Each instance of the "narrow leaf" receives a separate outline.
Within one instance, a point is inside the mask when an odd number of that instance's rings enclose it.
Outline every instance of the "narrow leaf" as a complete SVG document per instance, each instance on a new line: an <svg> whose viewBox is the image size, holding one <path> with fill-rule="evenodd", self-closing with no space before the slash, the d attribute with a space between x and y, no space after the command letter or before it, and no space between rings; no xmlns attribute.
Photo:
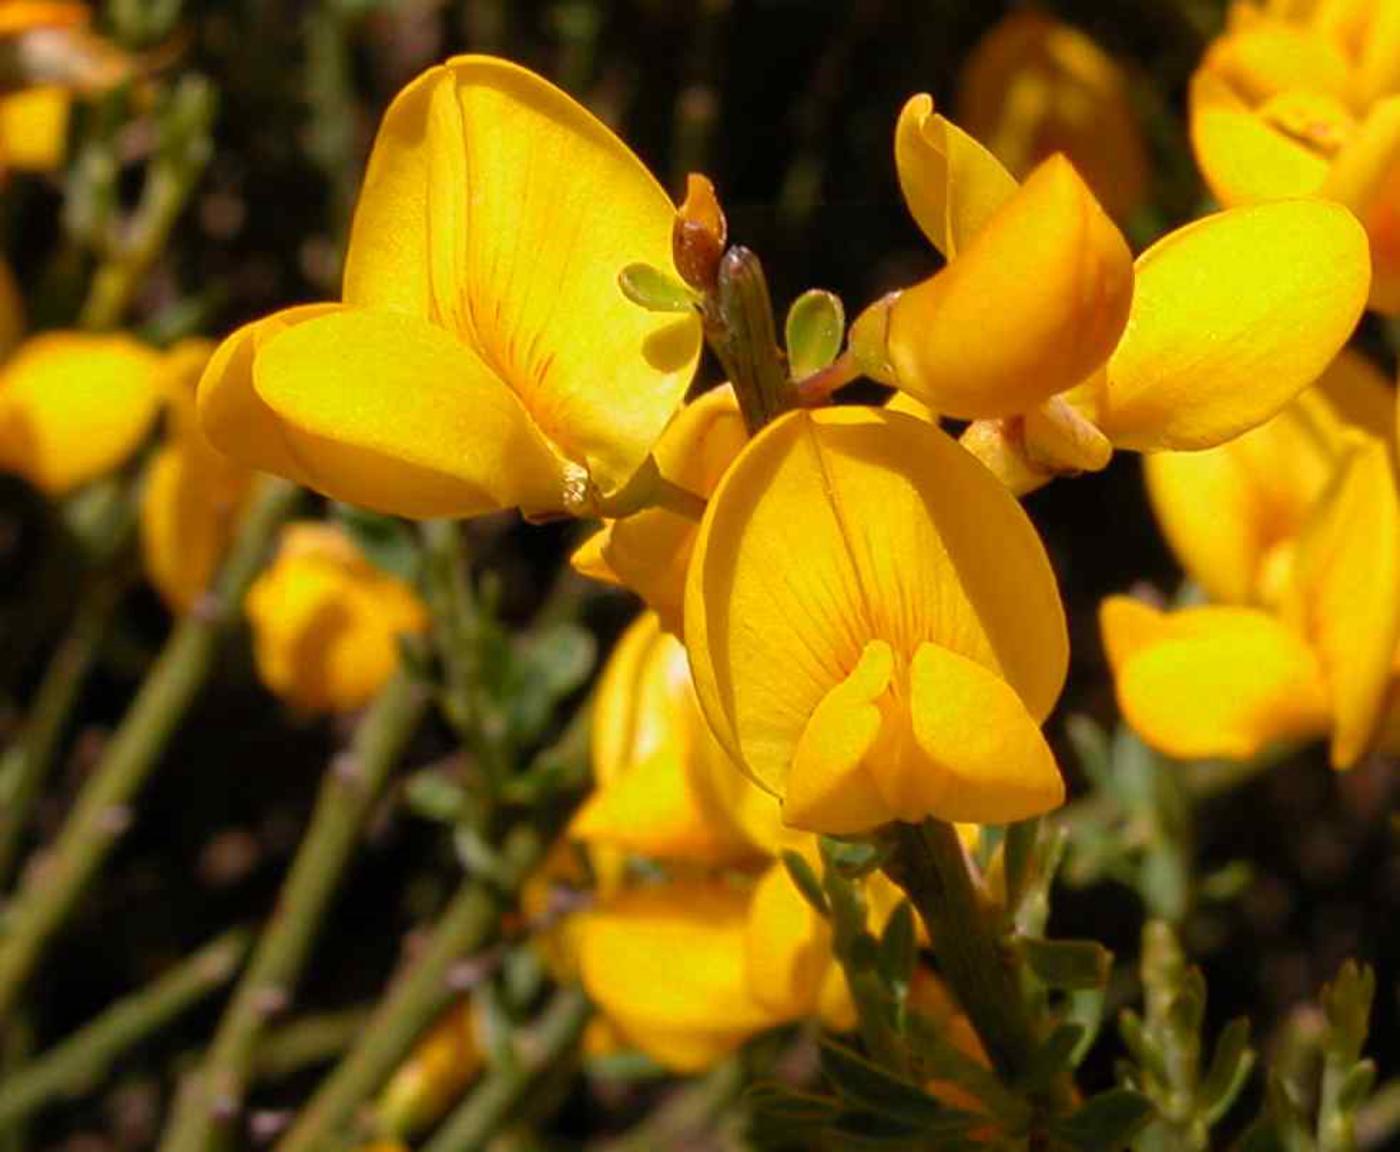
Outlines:
<svg viewBox="0 0 1400 1152"><path fill-rule="evenodd" d="M841 300L831 292L813 288L798 297L789 310L786 321L786 345L792 379L800 380L830 365L840 352L845 330L845 315Z"/></svg>

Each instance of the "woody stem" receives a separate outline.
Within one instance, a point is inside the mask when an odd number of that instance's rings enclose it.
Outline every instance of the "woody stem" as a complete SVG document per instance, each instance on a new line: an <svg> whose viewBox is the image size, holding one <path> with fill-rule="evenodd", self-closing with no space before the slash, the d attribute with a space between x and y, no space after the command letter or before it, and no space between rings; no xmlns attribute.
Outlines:
<svg viewBox="0 0 1400 1152"><path fill-rule="evenodd" d="M1012 956L995 934L993 921L972 880L964 850L952 825L931 818L919 825L899 823L893 826L893 852L885 867L891 878L904 890L927 927L940 968L999 1072L1010 1082L1027 1072L1035 1047L1035 1033L1020 990Z"/></svg>
<svg viewBox="0 0 1400 1152"><path fill-rule="evenodd" d="M174 629L82 790L54 845L28 868L19 891L7 910L5 935L0 942L0 1024L10 1016L42 955L114 848L129 819L128 805L150 774L210 671L220 642L237 619L245 593L260 568L272 536L298 500L298 489L281 481L266 481L258 500L245 517L206 608L188 614Z"/></svg>

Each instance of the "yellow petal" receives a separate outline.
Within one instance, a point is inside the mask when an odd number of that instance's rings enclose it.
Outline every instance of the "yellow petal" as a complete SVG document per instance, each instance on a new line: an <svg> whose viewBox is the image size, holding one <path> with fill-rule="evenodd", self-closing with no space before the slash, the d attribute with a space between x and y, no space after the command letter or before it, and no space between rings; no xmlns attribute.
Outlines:
<svg viewBox="0 0 1400 1152"><path fill-rule="evenodd" d="M1384 441L1393 437L1396 409L1396 392L1384 373L1365 355L1348 348L1343 350L1318 381L1312 392L1320 396L1331 411L1342 421Z"/></svg>
<svg viewBox="0 0 1400 1152"><path fill-rule="evenodd" d="M867 768L866 759L877 744L885 720L877 701L885 694L894 672L894 655L889 645L881 640L867 644L854 670L824 697L813 712L797 744L787 776L782 818L792 827L834 835L859 833L894 819L896 815Z"/></svg>
<svg viewBox="0 0 1400 1152"><path fill-rule="evenodd" d="M1150 454L1144 461L1144 473L1151 502L1161 528L1183 568L1214 601L1239 604L1262 603L1265 571L1275 549L1291 546L1333 471L1337 447L1327 424L1329 413L1305 394L1272 420L1217 448L1196 452L1165 452Z"/></svg>
<svg viewBox="0 0 1400 1152"><path fill-rule="evenodd" d="M604 496L621 488L642 463L677 406L696 365L700 348L700 320L647 312L627 301L616 283L619 271L637 261L671 270L670 237L675 207L636 157L593 115L543 78L505 60L458 56L414 82L390 108L376 144L347 259L346 301L405 311L450 330L500 376L555 447L585 469Z"/></svg>
<svg viewBox="0 0 1400 1152"><path fill-rule="evenodd" d="M1163 638L1169 632L1168 617L1164 612L1134 597L1122 595L1106 597L1099 607L1099 619L1102 642L1110 667L1116 675L1130 658Z"/></svg>
<svg viewBox="0 0 1400 1152"><path fill-rule="evenodd" d="M517 399L485 362L441 328L392 311L339 310L305 320L268 338L257 352L252 375L257 396L281 422L284 442L312 486L332 497L387 512L414 517L469 516L504 508L551 509L561 507L565 483L562 467Z"/></svg>
<svg viewBox="0 0 1400 1152"><path fill-rule="evenodd" d="M897 778L890 782L877 773L877 780L903 820L917 821L931 815L944 820L977 823L1009 823L1041 814L1064 803L1064 786L1057 765L1037 723L1013 689L980 664L944 647L926 643L916 651L910 670L912 732L922 758L907 757Z"/></svg>
<svg viewBox="0 0 1400 1152"><path fill-rule="evenodd" d="M1355 81L1354 93L1358 104L1364 106L1400 91L1400 8L1393 3L1381 2L1374 5L1367 28Z"/></svg>
<svg viewBox="0 0 1400 1152"><path fill-rule="evenodd" d="M629 891L580 918L580 972L586 991L629 1041L675 1071L697 1071L733 1052L750 1036L778 1022L749 991L746 964L746 940L749 894L720 884L676 883Z"/></svg>
<svg viewBox="0 0 1400 1152"><path fill-rule="evenodd" d="M1389 314L1400 312L1400 119L1400 117L1400 96L1392 96L1374 105L1356 133L1336 155L1320 193L1351 208L1366 227L1370 239L1374 278L1371 297L1372 307Z"/></svg>
<svg viewBox="0 0 1400 1152"><path fill-rule="evenodd" d="M1296 567L1299 595L1308 632L1325 673L1335 719L1332 752L1333 765L1342 768L1352 765L1369 746L1382 714L1390 684L1392 662L1400 632L1400 522L1393 468L1384 444L1367 436L1350 453L1300 539Z"/></svg>
<svg viewBox="0 0 1400 1152"><path fill-rule="evenodd" d="M1259 103L1280 92L1294 89L1346 98L1351 81L1351 67L1341 47L1329 38L1316 35L1305 27L1278 20L1259 20L1216 41L1206 55L1202 68L1216 73L1249 101Z"/></svg>
<svg viewBox="0 0 1400 1152"><path fill-rule="evenodd" d="M781 861L771 865L755 886L748 915L746 935L746 974L751 994L777 1019L793 1019L815 1014L829 970L833 966L830 926L798 892Z"/></svg>
<svg viewBox="0 0 1400 1152"><path fill-rule="evenodd" d="M157 414L161 396L157 375L159 355L127 337L54 332L29 339L0 370L0 468L19 474L47 492L59 495L120 466L143 441Z"/></svg>
<svg viewBox="0 0 1400 1152"><path fill-rule="evenodd" d="M1097 427L1061 396L1054 396L1025 414L1023 427L1026 455L1036 465L1058 473L1074 473L1100 471L1108 465L1112 456L1112 445Z"/></svg>
<svg viewBox="0 0 1400 1152"><path fill-rule="evenodd" d="M309 710L349 711L368 704L399 664L398 636L423 631L427 625L427 613L411 587L371 566L342 531L327 523L301 522L285 527L277 557L252 585L244 606L252 628L258 674L271 691L298 707Z"/></svg>
<svg viewBox="0 0 1400 1152"><path fill-rule="evenodd" d="M1365 234L1351 214L1338 205L1317 201L1287 201L1231 210L1202 219L1165 237L1140 257L1131 314L1122 340L1109 362L1107 380L1095 421L1117 446L1140 450L1199 449L1221 444L1269 418L1322 373L1345 343L1364 309L1370 271Z"/></svg>
<svg viewBox="0 0 1400 1152"><path fill-rule="evenodd" d="M934 245L949 261L962 251L1018 189L1016 181L987 149L941 115L935 114L932 98L924 93L907 100L898 119L895 136L896 167L904 198L919 227Z"/></svg>
<svg viewBox="0 0 1400 1152"><path fill-rule="evenodd" d="M212 447L248 467L280 475L306 486L312 483L304 464L296 457L284 424L258 395L253 382L254 362L259 351L271 338L287 328L336 311L336 305L314 304L289 308L243 326L222 341L208 363L197 389L197 411L201 428Z"/></svg>
<svg viewBox="0 0 1400 1152"><path fill-rule="evenodd" d="M1258 610L1211 606L1188 609L1150 621L1142 609L1125 610L1119 600L1117 610L1105 610L1106 647L1116 662L1115 685L1119 705L1128 723L1153 747L1178 759L1216 758L1251 759L1273 742L1321 735L1329 726L1329 703L1318 662L1304 639L1268 615Z"/></svg>
<svg viewBox="0 0 1400 1152"><path fill-rule="evenodd" d="M1114 60L1081 31L1033 11L1014 11L997 22L971 52L961 73L958 94L958 119L1020 178L1056 151L1067 155L1111 214L1122 220L1141 203L1149 177L1145 146L1130 100L1126 79Z"/></svg>
<svg viewBox="0 0 1400 1152"><path fill-rule="evenodd" d="M72 95L59 86L39 86L0 97L0 166L22 171L53 172L62 168L66 155L67 137Z"/></svg>
<svg viewBox="0 0 1400 1152"><path fill-rule="evenodd" d="M664 628L679 635L683 629L684 582L697 528L696 521L662 508L651 508L626 518L607 522L602 532L589 539L571 561L581 573L632 589L659 615ZM654 454L660 474L674 485L704 500L748 439L733 389L726 385L707 392L681 410L662 435Z"/></svg>
<svg viewBox="0 0 1400 1152"><path fill-rule="evenodd" d="M881 641L906 661L925 640L954 650L1005 678L1038 721L1050 711L1063 681L1067 655L1062 608L1043 549L1024 513L996 479L936 428L918 419L877 409L836 408L785 415L756 437L721 481L703 519L687 583L686 634L697 691L715 734L734 759L769 790L782 795L803 734L822 701L856 669L871 641Z"/></svg>
<svg viewBox="0 0 1400 1152"><path fill-rule="evenodd" d="M888 353L899 386L942 414L965 419L1000 416L1024 410L1080 382L1103 363L1120 337L1133 293L1132 261L1127 244L1065 158L1056 156L1041 166L943 271L897 296L889 316Z"/></svg>
<svg viewBox="0 0 1400 1152"><path fill-rule="evenodd" d="M1236 206L1277 199L1313 195L1322 188L1330 165L1327 153L1310 145L1295 132L1288 132L1246 103L1217 75L1202 71L1193 76L1190 89L1190 135L1196 161L1212 194L1224 206Z"/></svg>
<svg viewBox="0 0 1400 1152"><path fill-rule="evenodd" d="M1016 418L981 420L970 423L959 438L960 445L988 469L1013 495L1020 497L1037 490L1054 479L1054 473L1031 460L1027 454L1022 421Z"/></svg>

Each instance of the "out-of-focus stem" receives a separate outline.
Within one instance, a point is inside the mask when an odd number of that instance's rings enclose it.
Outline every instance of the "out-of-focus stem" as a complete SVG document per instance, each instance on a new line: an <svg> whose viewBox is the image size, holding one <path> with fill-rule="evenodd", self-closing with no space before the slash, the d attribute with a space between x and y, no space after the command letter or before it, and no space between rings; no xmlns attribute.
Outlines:
<svg viewBox="0 0 1400 1152"><path fill-rule="evenodd" d="M85 1090L128 1050L150 1037L231 978L246 952L250 938L246 931L234 930L208 944L147 987L113 1005L71 1037L26 1065L0 1085L0 1128L8 1128L44 1106Z"/></svg>
<svg viewBox="0 0 1400 1152"><path fill-rule="evenodd" d="M506 1067L490 1072L449 1117L425 1148L423 1152L467 1152L484 1147L502 1126L518 1114L520 1107L557 1066L575 1050L592 1010L588 1001L579 988L567 988L557 994L537 1026L521 1039L515 1059Z"/></svg>
<svg viewBox="0 0 1400 1152"><path fill-rule="evenodd" d="M255 1048L271 1016L287 1005L303 970L320 925L365 822L387 778L426 711L426 691L403 669L384 688L358 726L351 749L327 769L310 823L269 922L218 1029L206 1062L188 1078L160 1145L163 1152L197 1152L227 1144L233 1136L255 1056Z"/></svg>
<svg viewBox="0 0 1400 1152"><path fill-rule="evenodd" d="M371 1015L369 1008L355 1007L299 1018L267 1032L261 1039L254 1053L250 1078L257 1083L274 1082L311 1067L329 1062L346 1052L363 1031Z"/></svg>
<svg viewBox="0 0 1400 1152"><path fill-rule="evenodd" d="M55 843L30 864L6 917L4 936L0 938L0 1025L8 1018L51 939L66 920L130 821L129 803L147 779L210 671L220 642L240 612L245 593L260 568L273 535L295 504L298 489L283 481L267 480L243 521L210 597L176 626L77 799Z"/></svg>
<svg viewBox="0 0 1400 1152"><path fill-rule="evenodd" d="M370 1019L359 1040L322 1085L275 1148L275 1152L315 1152L340 1135L364 1100L377 1091L411 1050L415 1041L456 995L448 976L458 960L481 949L493 936L508 905L507 892L483 880L466 880L447 906L418 957L395 982ZM532 829L520 828L504 848L513 873L522 878L544 857L545 841Z"/></svg>

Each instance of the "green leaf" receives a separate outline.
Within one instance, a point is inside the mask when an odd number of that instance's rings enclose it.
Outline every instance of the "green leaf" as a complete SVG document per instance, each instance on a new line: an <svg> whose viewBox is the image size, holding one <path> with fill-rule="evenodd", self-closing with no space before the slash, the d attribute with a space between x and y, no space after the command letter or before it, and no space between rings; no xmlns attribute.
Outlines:
<svg viewBox="0 0 1400 1152"><path fill-rule="evenodd" d="M861 839L839 839L823 835L818 842L824 862L846 879L853 880L862 878L881 866L887 855L886 846L876 841Z"/></svg>
<svg viewBox="0 0 1400 1152"><path fill-rule="evenodd" d="M907 992L917 959L916 926L912 907L906 899L899 903L890 917L880 941L877 968L886 985L895 991L896 996L902 1001Z"/></svg>
<svg viewBox="0 0 1400 1152"><path fill-rule="evenodd" d="M561 623L529 636L511 649L505 661L508 669L501 696L511 734L518 743L528 743L538 738L548 725L558 704L581 686L591 673L596 661L596 642L586 629L571 623Z"/></svg>
<svg viewBox="0 0 1400 1152"><path fill-rule="evenodd" d="M957 1110L948 1109L917 1086L894 1076L849 1048L830 1040L823 1040L821 1047L821 1062L823 1072L841 1096L875 1113L920 1128L938 1123Z"/></svg>
<svg viewBox="0 0 1400 1152"><path fill-rule="evenodd" d="M416 773L409 777L404 792L404 801L409 810L419 817L441 823L456 823L469 808L469 798L467 792L459 783L440 771L428 769Z"/></svg>
<svg viewBox="0 0 1400 1152"><path fill-rule="evenodd" d="M835 294L819 289L811 289L797 298L789 309L786 320L786 345L791 375L794 380L800 380L830 365L840 353L845 331L845 315L841 300Z"/></svg>
<svg viewBox="0 0 1400 1152"><path fill-rule="evenodd" d="M1041 821L1037 818L1009 825L1005 831L1003 855L1008 908L1014 910L1020 903L1032 870Z"/></svg>
<svg viewBox="0 0 1400 1152"><path fill-rule="evenodd" d="M817 913L825 918L830 918L831 909L819 879L805 858L791 849L782 851L781 859L794 885L806 901Z"/></svg>
<svg viewBox="0 0 1400 1152"><path fill-rule="evenodd" d="M1248 1019L1241 1017L1230 1022L1221 1033L1216 1043L1209 1068L1197 1094L1199 1108L1207 1124L1214 1125L1231 1107L1245 1083L1255 1061L1254 1053L1249 1046L1250 1025Z"/></svg>
<svg viewBox="0 0 1400 1152"><path fill-rule="evenodd" d="M1111 789L1114 775L1112 749L1110 739L1105 729L1089 716L1078 714L1069 717L1065 726L1065 731L1079 764L1092 783L1098 788Z"/></svg>
<svg viewBox="0 0 1400 1152"><path fill-rule="evenodd" d="M1127 1147L1134 1137L1153 1119L1156 1110L1146 1096L1127 1088L1116 1088L1093 1097L1069 1117L1051 1123L1051 1134L1078 1152L1114 1152Z"/></svg>
<svg viewBox="0 0 1400 1152"><path fill-rule="evenodd" d="M971 1058L949 1041L947 1026L911 1010L907 1015L905 1034L917 1060L921 1078L952 1082L982 1101L990 1112L1010 1131L1018 1131L1030 1117L1029 1105L1005 1086L991 1069Z"/></svg>
<svg viewBox="0 0 1400 1152"><path fill-rule="evenodd" d="M693 293L680 281L663 270L644 263L634 263L625 267L619 275L618 282L623 293L630 301L651 312L674 313L694 312L696 305L696 299Z"/></svg>
<svg viewBox="0 0 1400 1152"><path fill-rule="evenodd" d="M840 1102L833 1098L800 1091L776 1081L761 1081L750 1086L743 1096L744 1102L751 1112L766 1119L780 1120L788 1124L811 1125L825 1125L833 1121L841 1110Z"/></svg>
<svg viewBox="0 0 1400 1152"><path fill-rule="evenodd" d="M1057 1079L1070 1065L1073 1054L1082 1040L1084 1028L1078 1024L1062 1023L1056 1026L1049 1036L1031 1056L1029 1064L1018 1085L1028 1093L1045 1088Z"/></svg>
<svg viewBox="0 0 1400 1152"><path fill-rule="evenodd" d="M1085 940L1065 940L1053 941L1031 938L1017 940L1017 949L1036 977L1049 988L1067 990L1087 990L1102 987L1107 981L1112 965L1112 954L1098 942Z"/></svg>
<svg viewBox="0 0 1400 1152"><path fill-rule="evenodd" d="M420 565L420 554L417 536L405 521L346 504L332 504L333 518L349 535L359 551L376 567L401 580L411 582L417 579Z"/></svg>
<svg viewBox="0 0 1400 1152"><path fill-rule="evenodd" d="M1377 1079L1377 1067L1372 1060L1366 1059L1359 1062L1352 1067L1343 1080L1336 1097L1336 1108L1343 1113L1354 1113L1369 1097Z"/></svg>

